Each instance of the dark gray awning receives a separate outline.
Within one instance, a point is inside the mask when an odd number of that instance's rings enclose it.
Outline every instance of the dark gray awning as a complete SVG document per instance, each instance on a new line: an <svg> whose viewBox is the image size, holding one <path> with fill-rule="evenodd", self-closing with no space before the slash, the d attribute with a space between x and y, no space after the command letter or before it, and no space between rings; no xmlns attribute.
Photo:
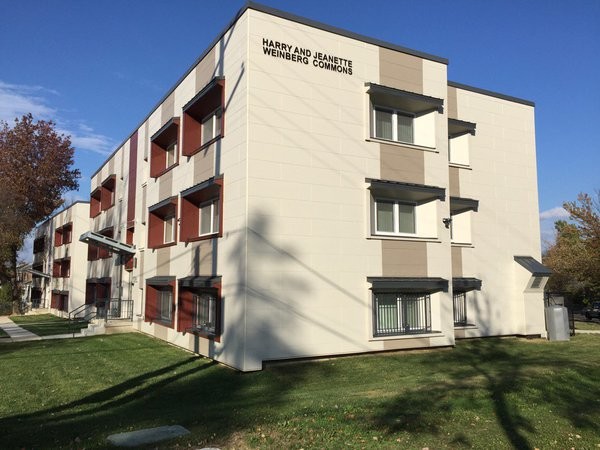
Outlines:
<svg viewBox="0 0 600 450"><path fill-rule="evenodd" d="M464 292L474 290L481 290L482 281L476 278L462 277L453 277L452 280L453 291Z"/></svg>
<svg viewBox="0 0 600 450"><path fill-rule="evenodd" d="M376 196L411 201L420 204L439 199L445 201L445 189L440 187L430 186L392 181L372 179L366 179L370 184L369 190Z"/></svg>
<svg viewBox="0 0 600 450"><path fill-rule="evenodd" d="M182 191L181 194L182 198L187 196L203 190L216 184L216 180L220 180L224 177L221 175L219 176L210 178Z"/></svg>
<svg viewBox="0 0 600 450"><path fill-rule="evenodd" d="M460 120L456 119L452 119L448 118L448 134L450 138L457 137L464 134L468 134L475 135L476 125L475 123Z"/></svg>
<svg viewBox="0 0 600 450"><path fill-rule="evenodd" d="M210 82L189 101L182 108L183 112L185 112L195 105L198 100L207 95L208 91L209 92L218 85L220 85L226 78L222 76L218 76L213 78Z"/></svg>
<svg viewBox="0 0 600 450"><path fill-rule="evenodd" d="M413 278L395 277L367 277L367 281L372 284L371 290L379 292L399 292L422 293L432 293L441 291L448 292L448 280L442 278L430 277Z"/></svg>
<svg viewBox="0 0 600 450"><path fill-rule="evenodd" d="M168 134L168 140L172 139L173 132L170 127L178 127L180 121L179 117L173 117L167 121L156 133L154 133L150 139L150 141L155 141L159 139L164 134Z"/></svg>
<svg viewBox="0 0 600 450"><path fill-rule="evenodd" d="M177 196L173 196L168 198L148 207L148 210L151 212L156 211L161 209L172 205L176 205L177 201Z"/></svg>
<svg viewBox="0 0 600 450"><path fill-rule="evenodd" d="M468 211L477 211L478 207L479 201L474 199L457 197L450 197L450 211L452 215L459 214Z"/></svg>
<svg viewBox="0 0 600 450"><path fill-rule="evenodd" d="M221 282L221 276L189 276L178 280L178 283L181 288L213 288Z"/></svg>
<svg viewBox="0 0 600 450"><path fill-rule="evenodd" d="M171 284L176 278L175 276L157 276L146 279L146 284L150 285L159 286L167 286Z"/></svg>
<svg viewBox="0 0 600 450"><path fill-rule="evenodd" d="M552 274L552 271L532 257L530 256L514 256L514 260L527 270L532 273L533 276L540 277L538 276L547 277Z"/></svg>
<svg viewBox="0 0 600 450"><path fill-rule="evenodd" d="M372 83L364 83L368 88L372 103L379 106L385 106L416 114L421 114L436 111L443 114L443 99L428 96L416 93L393 88Z"/></svg>
<svg viewBox="0 0 600 450"><path fill-rule="evenodd" d="M87 244L107 249L112 252L122 255L131 255L135 254L135 249L133 245L125 244L114 239L95 232L90 231L83 233L78 240Z"/></svg>

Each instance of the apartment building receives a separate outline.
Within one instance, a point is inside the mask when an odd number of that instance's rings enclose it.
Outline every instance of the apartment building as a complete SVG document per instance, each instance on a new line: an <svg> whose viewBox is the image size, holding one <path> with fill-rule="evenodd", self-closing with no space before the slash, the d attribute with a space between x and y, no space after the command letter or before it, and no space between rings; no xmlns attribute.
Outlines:
<svg viewBox="0 0 600 450"><path fill-rule="evenodd" d="M87 265L87 245L79 241L78 236L89 229L89 202L78 201L55 214L36 228L33 244L33 260L31 269L32 281L30 296L31 308L50 308L51 312L60 316L66 315L71 311L85 303L85 289L86 275L84 270Z"/></svg>
<svg viewBox="0 0 600 450"><path fill-rule="evenodd" d="M244 371L260 370L264 361L453 345L458 338L505 335L546 336L542 290L550 272L541 265L533 102L447 80L447 59L362 36L249 2L159 103L98 170L91 179L90 230L83 239L89 244L85 282L88 302L106 298L132 302L134 328Z"/></svg>

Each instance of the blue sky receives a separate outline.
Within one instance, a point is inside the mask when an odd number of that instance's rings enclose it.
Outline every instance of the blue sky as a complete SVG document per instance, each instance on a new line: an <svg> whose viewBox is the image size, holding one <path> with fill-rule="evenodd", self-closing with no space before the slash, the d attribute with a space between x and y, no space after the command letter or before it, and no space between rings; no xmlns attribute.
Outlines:
<svg viewBox="0 0 600 450"><path fill-rule="evenodd" d="M600 146L595 132L600 126L600 0L528 0L425 0L421 1L295 0L263 0L263 4L362 34L450 59L448 71L451 80L531 100L536 103L536 131L540 211L543 238L551 238L553 220L565 216L561 206L564 201L576 199L578 192L591 192L600 188ZM0 54L4 55L0 70L0 120L10 120L30 111L35 117L55 120L59 129L71 135L76 151L75 163L83 175L79 192L66 195L69 199L89 198L89 177L180 77L245 3L241 0L225 0L218 2L183 0L174 1L140 0L135 1L19 0L2 4L3 21L0 31Z"/></svg>

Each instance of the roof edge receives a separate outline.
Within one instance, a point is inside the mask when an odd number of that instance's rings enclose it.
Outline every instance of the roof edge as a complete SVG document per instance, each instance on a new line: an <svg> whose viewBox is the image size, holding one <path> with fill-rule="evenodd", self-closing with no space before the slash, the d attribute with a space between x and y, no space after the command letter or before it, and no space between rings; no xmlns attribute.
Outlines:
<svg viewBox="0 0 600 450"><path fill-rule="evenodd" d="M453 87L485 95L529 106L535 107L535 103L532 101L496 92L472 86L448 80L447 84L449 87Z"/></svg>

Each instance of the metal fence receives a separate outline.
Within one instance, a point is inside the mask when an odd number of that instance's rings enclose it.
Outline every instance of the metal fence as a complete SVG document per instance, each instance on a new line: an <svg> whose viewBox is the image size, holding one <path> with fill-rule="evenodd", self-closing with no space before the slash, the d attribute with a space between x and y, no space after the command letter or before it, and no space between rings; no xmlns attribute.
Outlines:
<svg viewBox="0 0 600 450"><path fill-rule="evenodd" d="M110 298L106 299L97 299L96 302L97 317L109 320L132 320L133 316L133 300L126 300L115 298Z"/></svg>

